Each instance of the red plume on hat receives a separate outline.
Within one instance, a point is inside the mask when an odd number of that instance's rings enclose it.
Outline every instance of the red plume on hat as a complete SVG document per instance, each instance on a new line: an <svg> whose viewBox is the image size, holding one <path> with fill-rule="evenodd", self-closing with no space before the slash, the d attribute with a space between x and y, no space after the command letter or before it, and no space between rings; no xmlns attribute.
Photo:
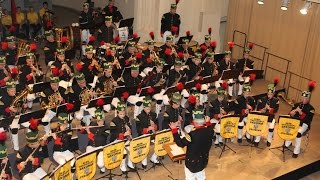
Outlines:
<svg viewBox="0 0 320 180"><path fill-rule="evenodd" d="M171 30L175 35L177 33L178 29L178 27L177 26L173 26L172 25Z"/></svg>
<svg viewBox="0 0 320 180"><path fill-rule="evenodd" d="M102 46L106 43L104 41L100 41L100 45Z"/></svg>
<svg viewBox="0 0 320 180"><path fill-rule="evenodd" d="M172 50L170 48L166 48L165 53L165 54L169 56L170 55L171 55Z"/></svg>
<svg viewBox="0 0 320 180"><path fill-rule="evenodd" d="M61 38L61 43L66 43L68 41L68 37L64 36Z"/></svg>
<svg viewBox="0 0 320 180"><path fill-rule="evenodd" d="M228 87L228 83L225 81L223 81L221 86L225 91Z"/></svg>
<svg viewBox="0 0 320 180"><path fill-rule="evenodd" d="M1 46L2 50L7 50L8 46L8 43L6 42L1 42Z"/></svg>
<svg viewBox="0 0 320 180"><path fill-rule="evenodd" d="M39 123L39 121L37 119L31 118L29 121L30 124L29 127L31 130L37 130Z"/></svg>
<svg viewBox="0 0 320 180"><path fill-rule="evenodd" d="M29 46L31 51L35 51L37 48L36 44L35 43L31 43L30 46Z"/></svg>
<svg viewBox="0 0 320 180"><path fill-rule="evenodd" d="M232 51L233 48L235 44L234 42L230 41L229 43L228 41L228 46L230 51Z"/></svg>
<svg viewBox="0 0 320 180"><path fill-rule="evenodd" d="M155 36L154 37L154 32L150 32L149 35L152 40L154 40Z"/></svg>
<svg viewBox="0 0 320 180"><path fill-rule="evenodd" d="M105 103L103 99L98 99L96 103L97 106L103 106L104 104Z"/></svg>
<svg viewBox="0 0 320 180"><path fill-rule="evenodd" d="M90 36L89 39L90 42L94 42L96 40L95 36Z"/></svg>
<svg viewBox="0 0 320 180"><path fill-rule="evenodd" d="M314 89L316 85L316 82L313 80L311 80L308 84L308 88L309 92L312 92Z"/></svg>
<svg viewBox="0 0 320 180"><path fill-rule="evenodd" d="M76 67L77 71L81 71L83 67L81 63L77 63Z"/></svg>
<svg viewBox="0 0 320 180"><path fill-rule="evenodd" d="M176 87L178 91L182 91L184 88L184 87L183 83L179 82L180 83L177 83Z"/></svg>
<svg viewBox="0 0 320 180"><path fill-rule="evenodd" d="M274 84L274 87L276 87L280 81L280 78L279 77L275 77L273 80Z"/></svg>
<svg viewBox="0 0 320 180"><path fill-rule="evenodd" d="M201 85L202 84L198 83L196 85L195 83L195 87L197 90L201 90Z"/></svg>
<svg viewBox="0 0 320 180"><path fill-rule="evenodd" d="M154 88L153 87L149 87L147 90L147 91L148 94L152 94L154 92Z"/></svg>
<svg viewBox="0 0 320 180"><path fill-rule="evenodd" d="M114 43L118 44L120 40L120 38L121 37L117 36L113 39Z"/></svg>
<svg viewBox="0 0 320 180"><path fill-rule="evenodd" d="M179 0L174 1L176 2L176 5L181 1Z"/></svg>
<svg viewBox="0 0 320 180"><path fill-rule="evenodd" d="M248 75L250 76L250 81L253 82L256 78L256 74L252 74Z"/></svg>
<svg viewBox="0 0 320 180"><path fill-rule="evenodd" d="M66 110L69 111L73 109L74 108L74 104L70 103L67 103L66 106Z"/></svg>
<svg viewBox="0 0 320 180"><path fill-rule="evenodd" d="M179 58L183 58L184 56L183 52L178 52L178 54L177 54Z"/></svg>
<svg viewBox="0 0 320 180"><path fill-rule="evenodd" d="M129 95L129 93L127 91L122 93L122 98L126 99L124 100L128 99Z"/></svg>
<svg viewBox="0 0 320 180"><path fill-rule="evenodd" d="M16 27L15 26L11 26L9 29L10 32L15 32L16 31Z"/></svg>
<svg viewBox="0 0 320 180"><path fill-rule="evenodd" d="M188 103L192 104L196 104L196 96L192 95L191 94L188 98Z"/></svg>
<svg viewBox="0 0 320 180"><path fill-rule="evenodd" d="M187 37L191 36L191 32L188 30L187 32L186 30L186 35Z"/></svg>
<svg viewBox="0 0 320 180"><path fill-rule="evenodd" d="M136 52L135 56L137 60L138 59L141 59L142 57L142 53L140 52Z"/></svg>
<svg viewBox="0 0 320 180"><path fill-rule="evenodd" d="M54 76L59 76L59 69L55 67L56 68L51 68L52 74Z"/></svg>
<svg viewBox="0 0 320 180"><path fill-rule="evenodd" d="M53 25L52 21L48 21L47 23L47 27L52 27Z"/></svg>
<svg viewBox="0 0 320 180"><path fill-rule="evenodd" d="M216 48L217 44L217 42L215 41L211 41L210 45L212 48Z"/></svg>
<svg viewBox="0 0 320 180"><path fill-rule="evenodd" d="M18 72L18 68L17 67L13 67L11 70L11 74L17 74Z"/></svg>
<svg viewBox="0 0 320 180"><path fill-rule="evenodd" d="M4 132L0 132L0 141L4 141L8 138L7 137L6 131L2 131Z"/></svg>
<svg viewBox="0 0 320 180"><path fill-rule="evenodd" d="M201 45L200 48L202 51L205 51L209 48L205 45Z"/></svg>
<svg viewBox="0 0 320 180"><path fill-rule="evenodd" d="M254 43L250 42L248 42L248 47L251 51L253 49Z"/></svg>
<svg viewBox="0 0 320 180"><path fill-rule="evenodd" d="M111 56L111 51L112 50L108 49L106 54L108 55L106 56Z"/></svg>
<svg viewBox="0 0 320 180"><path fill-rule="evenodd" d="M133 33L132 36L133 39L135 39L139 36L138 35L137 33Z"/></svg>
<svg viewBox="0 0 320 180"><path fill-rule="evenodd" d="M208 29L208 34L211 35L212 33L212 28L210 26Z"/></svg>

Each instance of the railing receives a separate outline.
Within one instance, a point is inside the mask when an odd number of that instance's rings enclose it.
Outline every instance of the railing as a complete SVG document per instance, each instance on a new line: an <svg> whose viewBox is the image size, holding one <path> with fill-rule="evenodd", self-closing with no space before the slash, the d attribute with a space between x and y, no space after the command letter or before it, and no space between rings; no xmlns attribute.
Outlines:
<svg viewBox="0 0 320 180"><path fill-rule="evenodd" d="M294 100L297 101L299 98L298 94L302 92L303 91L291 85L292 75L297 76L299 78L301 79L299 80L303 79L309 81L311 81L311 79L307 78L297 74L290 71L288 71L289 76L289 80L287 88L286 99L289 93L291 88L292 89L295 90L299 92L296 96Z"/></svg>

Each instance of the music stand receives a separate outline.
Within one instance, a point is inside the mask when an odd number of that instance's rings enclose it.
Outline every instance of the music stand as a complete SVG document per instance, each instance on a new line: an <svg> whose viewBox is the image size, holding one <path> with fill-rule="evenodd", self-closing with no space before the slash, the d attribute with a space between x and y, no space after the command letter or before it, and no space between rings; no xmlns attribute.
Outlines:
<svg viewBox="0 0 320 180"><path fill-rule="evenodd" d="M36 93L41 92L50 87L50 82L39 82L34 84L32 89L33 93Z"/></svg>
<svg viewBox="0 0 320 180"><path fill-rule="evenodd" d="M169 95L173 93L178 91L176 87L177 86L170 86L172 87L168 87L165 92L164 95Z"/></svg>
<svg viewBox="0 0 320 180"><path fill-rule="evenodd" d="M219 62L224 59L224 58L226 54L224 53L219 53L214 55L214 60L215 62Z"/></svg>
<svg viewBox="0 0 320 180"><path fill-rule="evenodd" d="M172 151L171 147L172 145L176 145L177 146L175 142L170 142L172 143L167 143L163 145L164 148L170 158L173 162L177 162L179 163L180 161L185 159L186 155L186 153L187 147L182 148L182 149L184 153L182 154L178 154L180 155L174 156L174 154L170 151ZM178 178L173 178L173 177L169 175L167 176L173 180L178 180Z"/></svg>
<svg viewBox="0 0 320 180"><path fill-rule="evenodd" d="M205 84L212 83L219 80L220 76L218 75L214 76L209 76L203 77L202 84Z"/></svg>
<svg viewBox="0 0 320 180"><path fill-rule="evenodd" d="M186 36L180 37L177 43L177 45L181 45L185 43L181 42L184 40L182 39L188 39L190 43L193 37L193 35L189 35L191 36Z"/></svg>
<svg viewBox="0 0 320 180"><path fill-rule="evenodd" d="M51 172L50 177L51 179L55 179L53 178L56 172L62 167L68 163L70 163L70 172L72 168L71 163L71 161L75 159L76 158L71 158L71 159L65 162L64 164L60 165ZM72 175L72 172L71 173Z"/></svg>
<svg viewBox="0 0 320 180"><path fill-rule="evenodd" d="M252 74L256 74L254 75L259 76L261 77L263 73L263 70L259 70L249 69L250 70L245 70L242 75L244 77L249 77L251 73Z"/></svg>
<svg viewBox="0 0 320 180"><path fill-rule="evenodd" d="M292 152L294 151L288 148L291 146L287 147L285 145L286 140L291 140L295 138L297 136L300 124L300 120L297 118L291 117L287 115L280 115L279 118L278 130L277 132L279 136L284 142L282 146L275 147L273 148L269 148L270 151L274 149L281 151L283 156L283 162L285 162L285 152L288 151Z"/></svg>
<svg viewBox="0 0 320 180"><path fill-rule="evenodd" d="M31 119L33 118L34 119L39 119L43 118L46 112L46 110L38 110L40 111L36 111L30 112L20 115L18 124L21 124L27 122Z"/></svg>
<svg viewBox="0 0 320 180"><path fill-rule="evenodd" d="M223 152L230 150L235 153L237 152L231 148L231 147L227 145L227 139L229 139L233 138L237 136L237 131L238 123L240 119L240 116L238 115L228 115L223 117L220 120L220 136L224 138L224 143L222 149L221 147L221 152L219 158L219 160L222 156Z"/></svg>
<svg viewBox="0 0 320 180"><path fill-rule="evenodd" d="M101 149L97 149L89 152L86 152L82 154L75 158L75 166L77 177L79 178L81 175L79 171L84 171L84 174L86 174L86 177L83 177L84 179L91 178L93 177L87 177L91 175L92 176L94 177L96 173L96 171L94 172L90 172L91 171L88 169L80 166L82 165L86 165L89 163L87 163L88 161L83 162L81 163L80 159L86 157L86 156L90 156L90 157L90 158L92 162L92 159L96 158L96 160L95 160L93 165L91 166L97 166L97 159L98 154ZM77 163L79 163L80 167L78 166L77 168ZM95 170L98 168L94 168ZM91 156L95 156L93 157L91 157ZM88 175L88 174L90 173L90 175ZM88 172L86 171L89 171L89 173Z"/></svg>
<svg viewBox="0 0 320 180"><path fill-rule="evenodd" d="M132 95L136 95L137 91L137 86L131 87L119 86L115 88L114 92L113 97L117 97L120 98L124 92L126 92L130 95L128 96Z"/></svg>
<svg viewBox="0 0 320 180"><path fill-rule="evenodd" d="M101 108L102 108L103 105L110 104L112 101L113 97L111 96L104 96L106 97L101 97L94 99L90 100L89 105L88 103L88 108L97 107L97 105L98 107L97 103L100 99L101 103L103 100L103 104L98 106Z"/></svg>
<svg viewBox="0 0 320 180"><path fill-rule="evenodd" d="M225 70L222 72L221 79L221 80L236 79L239 75L241 73L235 70Z"/></svg>

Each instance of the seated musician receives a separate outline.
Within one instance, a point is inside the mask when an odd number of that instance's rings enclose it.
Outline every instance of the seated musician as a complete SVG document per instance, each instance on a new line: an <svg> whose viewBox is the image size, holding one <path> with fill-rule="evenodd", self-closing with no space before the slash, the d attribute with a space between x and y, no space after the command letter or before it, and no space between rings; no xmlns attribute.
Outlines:
<svg viewBox="0 0 320 180"><path fill-rule="evenodd" d="M191 47L189 47L189 43L190 43L188 38L183 38L182 41L182 45L181 43L177 51L180 53L180 52L183 53L183 61L186 65L190 65L192 60L192 56L194 56L194 53Z"/></svg>
<svg viewBox="0 0 320 180"><path fill-rule="evenodd" d="M179 120L180 124L183 120L182 118L182 114L181 101L182 97L179 92L175 92L174 94L173 92L170 102L170 107L165 110L163 117L162 129L168 129L169 127L170 122L178 122Z"/></svg>
<svg viewBox="0 0 320 180"><path fill-rule="evenodd" d="M117 51L117 47L119 47L115 44L110 44L109 49L107 52L106 62L107 60L107 62L111 62L115 69L121 69L121 65L118 58ZM122 67L124 67L123 65Z"/></svg>
<svg viewBox="0 0 320 180"><path fill-rule="evenodd" d="M91 108L87 109L90 100L94 97L94 93L92 87L88 84L87 83L83 74L79 72L75 72L75 78L77 82L76 84L72 86L72 95L71 102L77 106L80 107L79 111L75 112L75 118L80 121L82 125L86 125L87 126L90 124L91 118L94 114L95 108Z"/></svg>
<svg viewBox="0 0 320 180"><path fill-rule="evenodd" d="M11 69L16 66L16 59L18 55L17 52L18 54L17 50L18 51L16 43L17 43L16 41L16 37L12 36L10 36L6 37L6 39L8 44L8 48L6 50L6 54L5 52L6 58L6 65Z"/></svg>
<svg viewBox="0 0 320 180"><path fill-rule="evenodd" d="M105 118L104 113L101 109L97 109L95 112L95 117L93 118L97 121L95 122L91 122L89 127L84 127L87 133L89 141L86 150L88 152L93 151L102 147L106 145L107 143L107 139L110 133L110 132L105 125ZM104 159L103 151L100 151L97 156L97 165L100 170L101 174L105 172Z"/></svg>
<svg viewBox="0 0 320 180"><path fill-rule="evenodd" d="M124 74L120 81L118 81L118 85L121 86L130 87L134 87L139 86L142 80L141 74L140 76L139 73L139 66L137 65L132 65L131 68L131 73L129 74ZM128 97L127 101L132 104L135 105L134 114L133 118L135 119L137 116L142 110L142 103L143 99L137 95L132 95ZM114 103L113 105L116 107L116 106Z"/></svg>
<svg viewBox="0 0 320 180"><path fill-rule="evenodd" d="M251 90L251 86L248 84L244 84L243 89L243 94L234 101L234 110L236 115L240 115L241 117L241 118L238 124L238 143L242 143L243 129L247 120L248 113L255 110L256 104L255 100L250 94ZM250 136L246 131L245 137L248 142L251 142Z"/></svg>
<svg viewBox="0 0 320 180"><path fill-rule="evenodd" d="M207 54L209 52L214 52L214 50L211 45L211 35L209 34L210 35L205 35L204 38L204 42L202 44L201 43L199 47L201 47L205 49L205 52L204 50L203 54Z"/></svg>
<svg viewBox="0 0 320 180"><path fill-rule="evenodd" d="M190 94L193 94L188 97L188 106L186 107L185 116L184 127L189 125L191 124L193 119L192 114L193 110L196 109L203 109L205 108L201 105L200 100L200 93L196 90L191 90L194 91Z"/></svg>
<svg viewBox="0 0 320 180"><path fill-rule="evenodd" d="M147 49L143 51L143 55L141 67L142 67L143 71L146 75L150 72L155 65L157 60L158 60L156 56L158 56L154 46L154 41L152 40L150 40L145 43L149 46L148 47Z"/></svg>
<svg viewBox="0 0 320 180"><path fill-rule="evenodd" d="M0 55L0 87L4 87L5 86L7 81L11 78L10 70L7 68L6 67L6 57L4 55Z"/></svg>
<svg viewBox="0 0 320 180"><path fill-rule="evenodd" d="M170 35L166 37L166 41L165 44L160 47L161 51L159 52L160 56L160 57L164 59L166 64L172 66L170 65L174 65L177 56L177 52L174 46L174 37L171 35Z"/></svg>
<svg viewBox="0 0 320 180"><path fill-rule="evenodd" d="M234 68L234 63L231 62L231 51L226 51L225 54L223 61L217 62L217 66L218 74L219 75L221 76L224 70L229 70ZM228 82L228 99L231 99L233 96L233 87L234 83L233 79L229 79ZM219 80L215 82L215 87L217 88L221 87L222 80Z"/></svg>
<svg viewBox="0 0 320 180"><path fill-rule="evenodd" d="M118 140L123 140L130 141L132 138L131 127L130 123L129 118L126 114L126 104L123 102L118 102L116 109L117 113L117 116L111 120L110 125L110 142L112 142ZM134 167L129 157L127 150L125 148L124 153L124 157L120 165L120 170L125 174L127 171L126 161L128 161L128 167L133 169Z"/></svg>
<svg viewBox="0 0 320 180"><path fill-rule="evenodd" d="M59 87L59 83L60 81L59 77L54 76L50 76L50 87L46 89L43 90L40 95L41 97L41 103L42 109L47 109L45 114L41 121L44 128L46 134L49 134L51 128L50 127L50 123L52 119L56 116L56 111L50 109L56 107L62 103L68 100L65 89L61 87Z"/></svg>
<svg viewBox="0 0 320 180"><path fill-rule="evenodd" d="M102 14L106 16L112 16L112 17L114 20L114 22L118 22L123 19L123 16L122 15L116 6L114 6L114 0L109 0L108 5L104 7Z"/></svg>
<svg viewBox="0 0 320 180"><path fill-rule="evenodd" d="M52 136L54 140L53 153L53 159L60 165L61 165L75 157L74 156L74 154L70 151L71 145L72 131L67 130L69 129L68 114L66 113L59 113L58 116L58 126L57 128L53 130ZM73 166L74 162L72 159L71 166Z"/></svg>
<svg viewBox="0 0 320 180"><path fill-rule="evenodd" d="M7 138L6 132L0 132L0 179L9 180L12 178L11 167L9 160L7 156L7 149L5 143L5 142Z"/></svg>
<svg viewBox="0 0 320 180"><path fill-rule="evenodd" d="M215 129L216 135L216 139L214 143L217 146L219 146L223 144L222 138L220 134L220 119L225 115L227 115L230 110L228 101L225 98L225 90L221 87L220 86L217 90L217 98L211 102L211 104L210 109L209 107L211 121L210 121Z"/></svg>
<svg viewBox="0 0 320 180"><path fill-rule="evenodd" d="M46 39L44 47L45 62L47 66L51 66L51 65L55 60L55 58L57 50L57 43L54 38L54 34L52 30L47 30L49 31L45 31L44 34Z"/></svg>
<svg viewBox="0 0 320 180"><path fill-rule="evenodd" d="M269 83L268 88L267 96L263 97L262 98L258 100L257 106L257 110L263 113L265 113L269 115L268 122L268 129L267 142L267 146L270 147L273 138L275 122L275 113L277 113L279 108L279 100L276 96L275 98L275 88L276 84L270 84ZM254 143L255 146L258 146L259 142L260 142L261 136L257 136Z"/></svg>
<svg viewBox="0 0 320 180"><path fill-rule="evenodd" d="M101 71L99 63L96 59L93 58L93 46L91 45L87 45L85 48L85 57L82 59L81 60L77 66L78 71L82 72L85 76L86 81L92 83L96 75L98 77L99 72Z"/></svg>
<svg viewBox="0 0 320 180"><path fill-rule="evenodd" d="M85 52L85 48L89 41L89 37L95 32L93 30L94 26L94 21L92 11L90 10L89 3L85 2L83 4L83 12L82 10L79 16L79 23L81 31L82 49L82 54L86 53Z"/></svg>
<svg viewBox="0 0 320 180"><path fill-rule="evenodd" d="M218 71L216 63L214 61L214 57L215 53L213 52L208 52L206 55L205 61L202 66L203 66L204 69L203 70L201 73L201 76L204 77L209 76L213 76L218 75Z"/></svg>
<svg viewBox="0 0 320 180"><path fill-rule="evenodd" d="M106 43L111 43L113 41L114 31L116 28L116 27L113 23L112 16L105 16L105 24L101 26L99 30L98 31L98 41L100 42L102 41Z"/></svg>
<svg viewBox="0 0 320 180"><path fill-rule="evenodd" d="M152 112L151 109L151 105L152 99L146 97L144 100L143 104L144 108L142 112L137 116L137 129L139 136L146 134L155 134L158 129L158 121L156 113ZM151 162L155 164L159 164L158 157L155 153L153 153L150 159ZM142 167L145 169L147 166L147 156L142 162Z"/></svg>
<svg viewBox="0 0 320 180"><path fill-rule="evenodd" d="M209 159L209 152L212 145L212 137L214 132L208 116L204 117L203 110L201 109L195 109L193 112L193 123L194 128L189 132L185 133L183 137L179 136L178 131L177 124L173 122L170 123L170 127L172 131L174 138L175 143L180 147L184 147L187 146L185 162L185 168L184 168L186 179L197 179L201 180L206 179L205 173L205 169L208 163Z"/></svg>
<svg viewBox="0 0 320 180"><path fill-rule="evenodd" d="M250 78L248 77L243 77L242 74L245 70L253 69L254 67L254 61L250 60L249 57L250 50L249 48L245 48L243 53L243 57L242 59L238 59L236 64L235 65L236 69L240 71L240 74L238 78L239 86L238 95L241 95L243 87L242 89L244 83L248 83L250 80Z"/></svg>
<svg viewBox="0 0 320 180"><path fill-rule="evenodd" d="M59 76L60 80L62 80L68 82L70 81L72 76L73 76L74 72L73 64L72 63L69 59L65 59L65 50L63 49L57 49L57 60L54 61L51 66L52 74L55 76Z"/></svg>
<svg viewBox="0 0 320 180"><path fill-rule="evenodd" d="M47 155L48 151L46 144L46 140L45 139L41 140L38 139L38 131L32 131L27 133L26 132L26 136L27 144L23 149L19 150L16 156L16 161L17 167L20 177L24 180L31 180L40 179L44 177L47 173L41 168L41 164L42 164L44 159Z"/></svg>
<svg viewBox="0 0 320 180"><path fill-rule="evenodd" d="M120 62L121 66L124 67L129 67L134 64L139 64L141 59L138 59L136 56L137 49L136 46L136 42L132 41L128 41L127 46L127 51L125 51L123 55L122 54L123 58Z"/></svg>
<svg viewBox="0 0 320 180"><path fill-rule="evenodd" d="M295 140L295 146L292 157L297 158L300 153L302 135L306 132L311 129L311 125L315 111L314 107L310 104L310 100L311 94L314 88L314 86L311 81L309 84L309 88L307 91L303 91L301 95L301 102L297 103L294 104L289 114L292 117L300 119L300 128L299 126L298 134ZM292 141L286 141L284 146L288 147L291 145Z"/></svg>

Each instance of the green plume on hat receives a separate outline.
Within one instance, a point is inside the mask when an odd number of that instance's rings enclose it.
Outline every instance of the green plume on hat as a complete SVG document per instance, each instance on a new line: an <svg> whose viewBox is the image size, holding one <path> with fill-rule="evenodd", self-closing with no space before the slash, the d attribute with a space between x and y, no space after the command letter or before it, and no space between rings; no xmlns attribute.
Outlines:
<svg viewBox="0 0 320 180"><path fill-rule="evenodd" d="M16 84L15 81L11 80L10 80L6 82L6 87L7 89L16 88Z"/></svg>
<svg viewBox="0 0 320 180"><path fill-rule="evenodd" d="M276 91L274 84L268 84L268 90L267 88L268 92L269 93L275 93L275 89Z"/></svg>
<svg viewBox="0 0 320 180"><path fill-rule="evenodd" d="M92 49L94 49L92 45L87 45L85 49L85 52L89 52L94 50Z"/></svg>
<svg viewBox="0 0 320 180"><path fill-rule="evenodd" d="M117 50L117 45L115 44L111 44L110 46L110 50Z"/></svg>
<svg viewBox="0 0 320 180"><path fill-rule="evenodd" d="M105 16L105 21L108 22L112 22L112 16Z"/></svg>
<svg viewBox="0 0 320 180"><path fill-rule="evenodd" d="M1 144L0 145L0 159L2 159L6 157L7 157L7 149L5 145Z"/></svg>
<svg viewBox="0 0 320 180"><path fill-rule="evenodd" d="M243 91L246 92L251 92L251 86L248 84L244 84L243 87Z"/></svg>
<svg viewBox="0 0 320 180"><path fill-rule="evenodd" d="M67 123L68 121L68 114L66 113L59 113L58 116L58 123L63 124Z"/></svg>
<svg viewBox="0 0 320 180"><path fill-rule="evenodd" d="M178 92L176 92L172 94L171 101L175 103L180 103L182 98L181 94Z"/></svg>
<svg viewBox="0 0 320 180"><path fill-rule="evenodd" d="M80 72L76 72L74 77L76 77L74 78L78 81L81 81L85 79L85 78L84 74Z"/></svg>
<svg viewBox="0 0 320 180"><path fill-rule="evenodd" d="M163 58L159 58L159 59L160 60L156 61L156 65L162 67L164 66L165 62Z"/></svg>
<svg viewBox="0 0 320 180"><path fill-rule="evenodd" d="M131 66L131 71L139 71L139 65L134 64L132 65Z"/></svg>
<svg viewBox="0 0 320 180"><path fill-rule="evenodd" d="M177 4L171 4L170 8L171 6L171 9L176 9L177 8Z"/></svg>
<svg viewBox="0 0 320 180"><path fill-rule="evenodd" d="M182 66L182 61L178 58L176 58L174 64L176 66Z"/></svg>
<svg viewBox="0 0 320 180"><path fill-rule="evenodd" d="M200 53L195 53L195 58L200 59L202 58L202 54Z"/></svg>
<svg viewBox="0 0 320 180"><path fill-rule="evenodd" d="M215 53L213 52L208 52L206 57L209 58L215 59L214 58Z"/></svg>
<svg viewBox="0 0 320 180"><path fill-rule="evenodd" d="M27 53L26 55L26 59L34 59L35 57L34 53Z"/></svg>
<svg viewBox="0 0 320 180"><path fill-rule="evenodd" d="M38 141L38 131L29 131L31 132L26 133L26 139L28 143L34 143Z"/></svg>
<svg viewBox="0 0 320 180"><path fill-rule="evenodd" d="M146 107L151 107L151 105L152 99L148 97L145 97L143 100L143 106Z"/></svg>
<svg viewBox="0 0 320 180"><path fill-rule="evenodd" d="M174 40L174 36L170 35L169 34L166 38L166 41L173 41Z"/></svg>
<svg viewBox="0 0 320 180"><path fill-rule="evenodd" d="M6 62L6 56L2 55L0 57L0 64L5 64Z"/></svg>
<svg viewBox="0 0 320 180"><path fill-rule="evenodd" d="M199 109L194 109L196 110L193 110L192 114L193 112L193 119L196 120L203 120L204 119L204 115L203 110Z"/></svg>
<svg viewBox="0 0 320 180"><path fill-rule="evenodd" d="M104 70L108 69L112 69L112 63L110 62L104 62L103 64L103 68Z"/></svg>
<svg viewBox="0 0 320 180"><path fill-rule="evenodd" d="M50 78L50 83L59 83L60 81L59 77L57 76L55 76L51 75Z"/></svg>
<svg viewBox="0 0 320 180"><path fill-rule="evenodd" d="M44 33L46 37L53 35L53 31L51 30L47 30L49 31L45 31L45 33Z"/></svg>
<svg viewBox="0 0 320 180"><path fill-rule="evenodd" d="M65 54L65 50L61 48L59 49L57 49L57 54L60 55L64 55Z"/></svg>
<svg viewBox="0 0 320 180"><path fill-rule="evenodd" d="M125 111L126 105L124 102L118 102L117 107L117 111Z"/></svg>
<svg viewBox="0 0 320 180"><path fill-rule="evenodd" d="M96 120L104 120L105 116L104 117L104 113L101 109L97 109L95 112L95 116Z"/></svg>
<svg viewBox="0 0 320 180"><path fill-rule="evenodd" d="M5 39L9 42L15 42L16 40L17 39L13 36L9 36Z"/></svg>
<svg viewBox="0 0 320 180"><path fill-rule="evenodd" d="M224 96L225 94L225 90L221 87L220 86L217 90L217 95L220 96Z"/></svg>
<svg viewBox="0 0 320 180"><path fill-rule="evenodd" d="M127 45L129 47L135 47L136 45L135 41L129 41Z"/></svg>
<svg viewBox="0 0 320 180"><path fill-rule="evenodd" d="M204 41L211 40L211 36L209 35L205 35L204 39L206 40Z"/></svg>

